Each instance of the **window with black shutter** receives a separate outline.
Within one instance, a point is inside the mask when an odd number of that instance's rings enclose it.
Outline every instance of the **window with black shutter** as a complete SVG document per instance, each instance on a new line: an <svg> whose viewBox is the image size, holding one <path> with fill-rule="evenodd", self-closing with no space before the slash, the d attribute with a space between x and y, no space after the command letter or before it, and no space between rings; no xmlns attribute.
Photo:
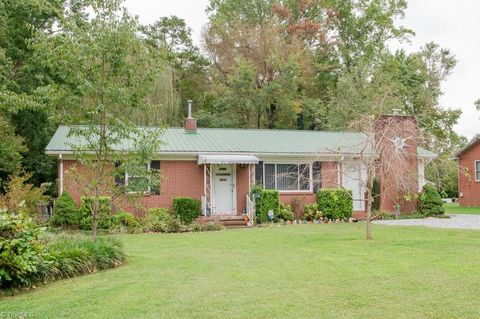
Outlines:
<svg viewBox="0 0 480 319"><path fill-rule="evenodd" d="M123 164L119 161L115 161L114 163L115 167L115 186L124 186L125 184L125 173L121 168L121 164Z"/></svg>
<svg viewBox="0 0 480 319"><path fill-rule="evenodd" d="M255 170L255 184L264 186L263 185L263 161L259 161L257 165L256 163Z"/></svg>
<svg viewBox="0 0 480 319"><path fill-rule="evenodd" d="M158 181L158 185L151 185L150 189L150 193L154 195L160 195L160 181ZM153 170L160 170L160 162L159 160L155 160L150 162L150 169Z"/></svg>
<svg viewBox="0 0 480 319"><path fill-rule="evenodd" d="M321 187L321 162L319 161L314 161L312 166L313 190L315 194Z"/></svg>

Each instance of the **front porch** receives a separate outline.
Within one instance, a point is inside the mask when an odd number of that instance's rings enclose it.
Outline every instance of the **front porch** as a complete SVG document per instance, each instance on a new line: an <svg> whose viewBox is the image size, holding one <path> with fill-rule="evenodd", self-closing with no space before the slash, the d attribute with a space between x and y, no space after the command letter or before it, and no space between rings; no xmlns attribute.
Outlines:
<svg viewBox="0 0 480 319"><path fill-rule="evenodd" d="M249 216L253 222L254 206L249 196L251 189L255 183L255 166L259 161L256 156L243 154L241 155L199 155L197 163L203 166L203 182L202 209L204 218L215 217L220 217L224 218L238 216L243 214Z"/></svg>

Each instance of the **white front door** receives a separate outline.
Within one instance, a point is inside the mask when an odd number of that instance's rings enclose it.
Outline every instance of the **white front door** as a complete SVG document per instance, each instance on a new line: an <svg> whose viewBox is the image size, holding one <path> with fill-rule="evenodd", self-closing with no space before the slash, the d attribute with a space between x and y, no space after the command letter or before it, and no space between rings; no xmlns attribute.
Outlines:
<svg viewBox="0 0 480 319"><path fill-rule="evenodd" d="M232 214L236 214L235 204L236 206L235 185L235 175L234 166L231 164L214 164L213 167L213 176L214 174L213 183L214 181L213 190L213 213L219 215Z"/></svg>
<svg viewBox="0 0 480 319"><path fill-rule="evenodd" d="M353 164L343 163L343 186L344 188L352 191L353 203L353 211L363 211L365 206L364 199L362 183L361 169L359 164Z"/></svg>

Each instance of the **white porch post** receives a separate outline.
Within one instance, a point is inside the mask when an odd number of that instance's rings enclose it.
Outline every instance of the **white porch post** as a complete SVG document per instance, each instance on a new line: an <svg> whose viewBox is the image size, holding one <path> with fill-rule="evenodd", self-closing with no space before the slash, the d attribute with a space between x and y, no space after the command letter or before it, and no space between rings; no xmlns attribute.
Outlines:
<svg viewBox="0 0 480 319"><path fill-rule="evenodd" d="M64 190L64 166L62 154L59 154L59 195L62 195Z"/></svg>
<svg viewBox="0 0 480 319"><path fill-rule="evenodd" d="M204 197L204 216L207 216L207 208L208 204L207 197L207 171L206 164L204 164L204 193L203 191Z"/></svg>
<svg viewBox="0 0 480 319"><path fill-rule="evenodd" d="M211 214L212 216L215 212L214 211L215 200L213 197L213 191L212 174L212 164L210 164L209 171L210 195L210 208Z"/></svg>
<svg viewBox="0 0 480 319"><path fill-rule="evenodd" d="M249 181L248 194L250 194L251 190L251 171L252 173L251 165L253 164L248 164L248 169Z"/></svg>

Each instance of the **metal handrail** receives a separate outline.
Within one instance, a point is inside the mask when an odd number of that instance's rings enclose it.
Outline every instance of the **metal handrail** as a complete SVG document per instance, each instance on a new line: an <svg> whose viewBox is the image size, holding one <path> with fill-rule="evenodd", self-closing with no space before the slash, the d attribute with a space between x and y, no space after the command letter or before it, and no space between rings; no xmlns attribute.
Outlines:
<svg viewBox="0 0 480 319"><path fill-rule="evenodd" d="M249 226L253 226L254 225L255 209L255 205L254 203L248 194L246 196L246 213L249 220L248 222Z"/></svg>

